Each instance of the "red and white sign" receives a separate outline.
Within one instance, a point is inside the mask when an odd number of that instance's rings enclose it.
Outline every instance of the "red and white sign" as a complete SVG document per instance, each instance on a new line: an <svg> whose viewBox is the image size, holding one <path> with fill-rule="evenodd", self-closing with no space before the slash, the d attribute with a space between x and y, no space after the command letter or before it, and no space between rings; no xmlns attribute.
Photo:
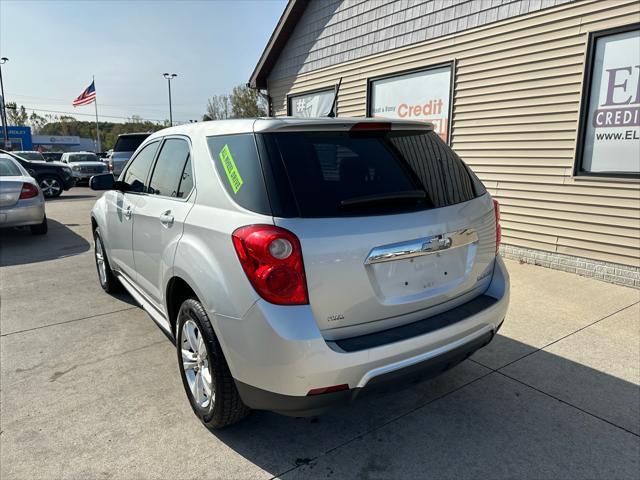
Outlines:
<svg viewBox="0 0 640 480"><path fill-rule="evenodd" d="M451 72L451 65L425 70L372 81L371 86L370 114L375 117L427 121L433 123L435 130L446 143L448 141L450 100Z"/></svg>

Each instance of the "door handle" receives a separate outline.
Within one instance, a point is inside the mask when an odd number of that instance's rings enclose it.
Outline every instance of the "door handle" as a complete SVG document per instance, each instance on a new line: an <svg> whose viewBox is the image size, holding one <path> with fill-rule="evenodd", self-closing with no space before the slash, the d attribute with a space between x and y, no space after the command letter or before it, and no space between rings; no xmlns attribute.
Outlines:
<svg viewBox="0 0 640 480"><path fill-rule="evenodd" d="M160 222L166 227L171 227L174 221L174 217L175 216L171 215L171 211L169 210L160 215Z"/></svg>
<svg viewBox="0 0 640 480"><path fill-rule="evenodd" d="M128 220L130 220L132 215L132 211L131 206L127 206L127 207L124 212L124 217Z"/></svg>

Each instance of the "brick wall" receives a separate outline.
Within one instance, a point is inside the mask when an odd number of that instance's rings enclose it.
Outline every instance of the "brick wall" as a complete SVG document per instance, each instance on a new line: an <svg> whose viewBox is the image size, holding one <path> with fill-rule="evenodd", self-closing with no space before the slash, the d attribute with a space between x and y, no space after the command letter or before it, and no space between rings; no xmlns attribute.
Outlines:
<svg viewBox="0 0 640 480"><path fill-rule="evenodd" d="M500 251L503 257L518 260L523 263L537 265L590 277L612 283L640 289L640 268L567 255L501 244Z"/></svg>

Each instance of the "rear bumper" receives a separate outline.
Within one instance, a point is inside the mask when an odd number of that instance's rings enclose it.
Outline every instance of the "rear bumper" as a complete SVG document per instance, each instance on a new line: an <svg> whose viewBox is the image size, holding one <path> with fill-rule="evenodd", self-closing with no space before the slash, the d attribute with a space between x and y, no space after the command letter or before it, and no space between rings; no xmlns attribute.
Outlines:
<svg viewBox="0 0 640 480"><path fill-rule="evenodd" d="M506 315L509 299L509 285L508 274L502 260L497 258L492 281L485 295L492 298L485 308L468 311L453 322L444 322L435 330L422 330L428 333L391 338L385 343L378 340L369 345L361 343L350 351L340 347L339 342L329 342L323 337L308 306L280 307L259 300L242 319L215 316L219 338L242 399L250 408L270 410L292 415L314 415L334 404L351 401L361 393L388 382L406 381L406 377L416 376L424 378L435 375L461 361L493 338ZM348 390L314 396L306 396L311 389L348 384Z"/></svg>
<svg viewBox="0 0 640 480"><path fill-rule="evenodd" d="M311 416L320 414L332 407L352 402L360 395L378 391L383 391L395 386L401 386L435 377L466 359L477 350L487 345L496 333L492 329L448 350L409 366L375 376L363 386L326 394L306 396L298 396L284 395L264 390L236 381L236 385L243 402L250 408L268 410L291 416Z"/></svg>
<svg viewBox="0 0 640 480"><path fill-rule="evenodd" d="M17 204L8 208L0 208L0 228L9 227L13 227L35 225L42 223L45 213L44 200L39 196L32 199L26 200L19 200Z"/></svg>

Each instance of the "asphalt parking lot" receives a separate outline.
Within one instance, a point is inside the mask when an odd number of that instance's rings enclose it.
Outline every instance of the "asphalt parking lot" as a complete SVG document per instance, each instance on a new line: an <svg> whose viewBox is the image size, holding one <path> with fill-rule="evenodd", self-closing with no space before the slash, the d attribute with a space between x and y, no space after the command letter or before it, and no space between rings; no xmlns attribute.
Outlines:
<svg viewBox="0 0 640 480"><path fill-rule="evenodd" d="M75 188L46 205L51 227L47 236L33 238L28 231L0 231L0 351L1 355L0 478L37 478L313 478L402 479L421 478L640 478L640 291L508 260L512 281L512 302L505 325L493 343L443 376L396 392L367 397L315 419L297 419L266 412L255 412L244 422L214 434L203 427L191 412L180 381L174 347L129 296L110 297L100 289L95 271L89 213L96 194L84 188Z"/></svg>

